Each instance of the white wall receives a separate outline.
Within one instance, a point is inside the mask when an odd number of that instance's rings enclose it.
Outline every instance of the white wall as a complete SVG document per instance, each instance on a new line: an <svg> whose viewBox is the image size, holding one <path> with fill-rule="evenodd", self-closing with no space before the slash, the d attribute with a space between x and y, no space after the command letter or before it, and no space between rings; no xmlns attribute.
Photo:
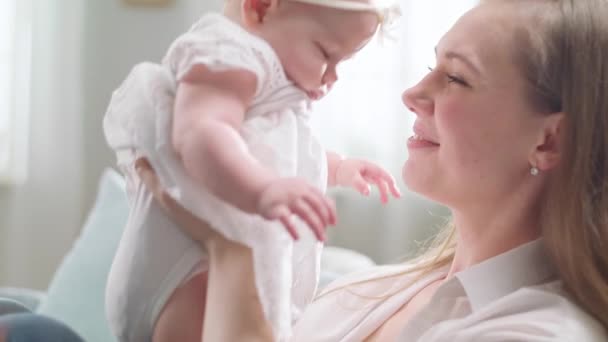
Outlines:
<svg viewBox="0 0 608 342"><path fill-rule="evenodd" d="M13 188L0 188L0 286L25 286L45 288L56 267L78 233L84 217L94 197L98 178L103 168L113 165L114 161L104 142L101 129L101 119L111 92L126 74L131 65L142 60L159 60L170 41L180 32L186 29L204 9L219 9L222 0L175 0L170 7L159 9L128 7L119 0L92 1L84 0L35 0L32 84L32 101L29 179L25 185Z"/></svg>
<svg viewBox="0 0 608 342"><path fill-rule="evenodd" d="M33 7L33 61L31 99L31 112L30 169L28 182L24 186L0 189L0 249L2 253L0 265L0 283L5 284L43 286L74 236L80 222L83 204L81 200L83 182L82 171L82 121L81 110L82 100L80 72L81 59L80 47L81 35L82 5L79 0L62 0L62 9L50 1L38 1Z"/></svg>
<svg viewBox="0 0 608 342"><path fill-rule="evenodd" d="M153 8L128 6L119 0L87 1L85 17L84 60L83 70L85 107L84 128L86 138L85 172L87 185L85 197L87 203L94 197L94 185L104 168L114 164L114 158L111 152L106 146L101 127L102 118L112 92L126 76L132 65L142 61L160 61L170 43L181 33L188 29L201 13L208 10L220 10L223 0L178 0L168 7Z"/></svg>

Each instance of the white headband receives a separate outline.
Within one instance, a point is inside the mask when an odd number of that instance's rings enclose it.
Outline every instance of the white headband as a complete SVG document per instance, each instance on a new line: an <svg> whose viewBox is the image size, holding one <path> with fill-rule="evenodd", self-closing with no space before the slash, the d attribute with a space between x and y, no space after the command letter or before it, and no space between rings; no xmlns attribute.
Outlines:
<svg viewBox="0 0 608 342"><path fill-rule="evenodd" d="M375 11L379 6L374 5L376 4L362 2L351 0L288 0L291 1L305 3L315 5L334 8L347 10L358 11Z"/></svg>
<svg viewBox="0 0 608 342"><path fill-rule="evenodd" d="M380 24L380 31L381 35L386 36L388 35L388 30L397 18L401 16L401 11L398 3L393 0L372 0L369 2L363 2L352 0L287 0L290 1L320 6L351 11L368 11L376 13L378 16Z"/></svg>

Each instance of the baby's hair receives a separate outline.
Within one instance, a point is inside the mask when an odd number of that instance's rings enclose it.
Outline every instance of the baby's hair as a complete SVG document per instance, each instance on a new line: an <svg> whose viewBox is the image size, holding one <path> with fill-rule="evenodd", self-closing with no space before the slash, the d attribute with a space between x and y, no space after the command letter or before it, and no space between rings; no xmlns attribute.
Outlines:
<svg viewBox="0 0 608 342"><path fill-rule="evenodd" d="M289 1L296 2L332 8L350 11L364 11L376 13L379 21L379 30L381 36L388 36L388 30L390 27L401 14L401 10L396 1L392 0L372 0L368 1L348 0L286 0Z"/></svg>

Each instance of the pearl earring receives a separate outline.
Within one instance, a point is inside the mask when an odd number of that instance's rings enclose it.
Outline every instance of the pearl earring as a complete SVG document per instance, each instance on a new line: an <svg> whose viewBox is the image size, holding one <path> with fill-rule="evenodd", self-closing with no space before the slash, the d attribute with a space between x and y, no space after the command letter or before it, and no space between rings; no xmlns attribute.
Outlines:
<svg viewBox="0 0 608 342"><path fill-rule="evenodd" d="M539 170L536 166L532 166L530 169L530 173L532 176L536 176L538 175L540 171Z"/></svg>

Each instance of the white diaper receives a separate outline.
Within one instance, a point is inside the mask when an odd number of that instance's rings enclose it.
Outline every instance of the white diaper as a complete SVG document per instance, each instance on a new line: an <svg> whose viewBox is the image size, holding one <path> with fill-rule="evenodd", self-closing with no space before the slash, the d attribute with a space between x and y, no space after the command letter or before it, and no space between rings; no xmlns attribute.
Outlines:
<svg viewBox="0 0 608 342"><path fill-rule="evenodd" d="M111 269L106 290L106 314L113 332L119 341L130 342L150 342L156 320L171 294L185 281L207 267L206 260L200 246L181 231L164 213L154 200L152 195L133 173L129 173L127 177L131 207L131 212Z"/></svg>

